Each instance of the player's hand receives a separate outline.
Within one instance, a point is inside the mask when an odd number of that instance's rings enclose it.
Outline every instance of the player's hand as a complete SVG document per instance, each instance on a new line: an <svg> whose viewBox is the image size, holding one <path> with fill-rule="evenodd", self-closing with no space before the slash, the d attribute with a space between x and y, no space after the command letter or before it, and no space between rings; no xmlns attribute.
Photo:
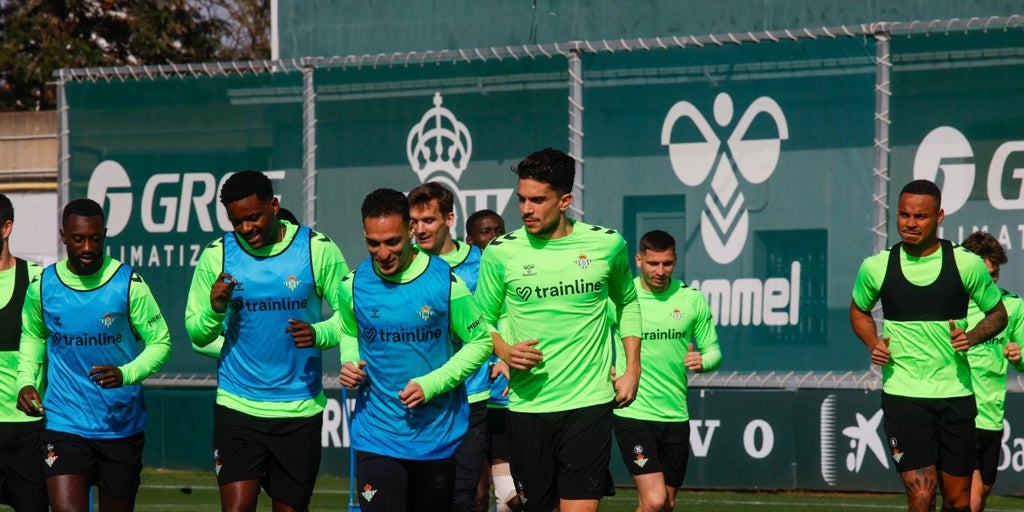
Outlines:
<svg viewBox="0 0 1024 512"><path fill-rule="evenodd" d="M889 348L890 337L886 337L880 339L873 348L871 352L871 356L872 362L876 365L883 366L889 363L891 356Z"/></svg>
<svg viewBox="0 0 1024 512"><path fill-rule="evenodd" d="M38 392L34 386L28 385L19 390L17 402L17 409L30 416L39 417L43 416L42 400Z"/></svg>
<svg viewBox="0 0 1024 512"><path fill-rule="evenodd" d="M1017 364L1021 361L1022 355L1020 346L1014 342L1008 342L1004 350L1004 354L1007 359L1012 363Z"/></svg>
<svg viewBox="0 0 1024 512"><path fill-rule="evenodd" d="M289 326L284 330L291 335L297 348L309 348L315 346L316 336L315 329L308 323L300 320L288 319Z"/></svg>
<svg viewBox="0 0 1024 512"><path fill-rule="evenodd" d="M494 381L499 375L503 375L507 380L509 377L509 367L504 361L498 360L498 362L490 365L490 372L489 377L491 381Z"/></svg>
<svg viewBox="0 0 1024 512"><path fill-rule="evenodd" d="M339 382L344 388L355 388L361 385L367 374L363 369L367 365L366 361L361 360L356 363L350 361L343 364L341 368Z"/></svg>
<svg viewBox="0 0 1024 512"><path fill-rule="evenodd" d="M401 402L409 408L414 408L425 403L425 396L421 386L417 382L409 381L405 389L400 392L398 396Z"/></svg>
<svg viewBox="0 0 1024 512"><path fill-rule="evenodd" d="M103 389L111 389L123 386L123 376L120 369L112 365L99 365L92 367L88 374L89 377Z"/></svg>
<svg viewBox="0 0 1024 512"><path fill-rule="evenodd" d="M684 364L687 369L696 373L701 373L703 370L703 366L700 352L695 350L695 345L691 342L689 345L687 353L684 360Z"/></svg>
<svg viewBox="0 0 1024 512"><path fill-rule="evenodd" d="M616 408L625 408L635 400L638 388L639 378L639 371L627 367L623 375L612 379L614 388L616 393Z"/></svg>
<svg viewBox="0 0 1024 512"><path fill-rule="evenodd" d="M499 359L497 363L492 364L490 368L490 380L493 382L499 375L503 375L508 382L509 376L509 368L507 364ZM509 386L506 385L501 395L502 397L508 396Z"/></svg>
<svg viewBox="0 0 1024 512"><path fill-rule="evenodd" d="M956 326L954 320L949 320L950 333L951 343L955 350L960 351L966 351L970 349L971 345L970 341L967 337L966 332Z"/></svg>
<svg viewBox="0 0 1024 512"><path fill-rule="evenodd" d="M543 353L534 347L540 342L537 340L526 340L511 346L508 355L507 363L509 367L524 371L528 371L538 365L543 360Z"/></svg>
<svg viewBox="0 0 1024 512"><path fill-rule="evenodd" d="M211 306L215 312L222 314L226 312L234 290L238 283L231 275L225 272L220 272L211 289L211 293L210 298L211 302Z"/></svg>

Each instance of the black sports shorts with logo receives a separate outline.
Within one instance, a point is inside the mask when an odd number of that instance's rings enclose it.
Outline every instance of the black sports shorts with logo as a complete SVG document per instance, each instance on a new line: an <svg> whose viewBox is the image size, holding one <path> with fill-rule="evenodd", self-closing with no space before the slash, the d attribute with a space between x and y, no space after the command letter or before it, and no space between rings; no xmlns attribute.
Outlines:
<svg viewBox="0 0 1024 512"><path fill-rule="evenodd" d="M218 483L222 486L236 481L258 480L272 499L300 509L307 507L313 492L321 460L321 448L322 414L297 418L262 418L253 416L215 404L213 445L214 449L214 462Z"/></svg>
<svg viewBox="0 0 1024 512"><path fill-rule="evenodd" d="M64 475L86 475L99 489L100 493L119 500L134 500L140 484L140 475L142 468L142 456L145 439L144 431L124 438L104 439L90 439L74 434L49 430L44 430L41 436L43 448L40 453L43 458L45 477Z"/></svg>
<svg viewBox="0 0 1024 512"><path fill-rule="evenodd" d="M892 395L883 392L881 401L890 457L899 473L935 465L937 469L954 476L971 476L975 467L975 432L974 421L977 413L974 395L948 398L917 398Z"/></svg>
<svg viewBox="0 0 1024 512"><path fill-rule="evenodd" d="M45 422L41 421L9 422L0 423L0 503L8 504L19 512L46 512L49 506L43 471L43 466L40 462L40 452L43 446L40 437Z"/></svg>
<svg viewBox="0 0 1024 512"><path fill-rule="evenodd" d="M615 416L614 421L615 437L624 463L632 476L663 472L666 486L678 488L682 485L687 467L689 452L690 421L674 422L664 422L640 420Z"/></svg>
<svg viewBox="0 0 1024 512"><path fill-rule="evenodd" d="M518 492L523 499L527 511L535 510L549 512L558 508L560 499L573 500L599 499L615 494L609 467L611 447L613 401L605 404L551 413L527 413L508 411L508 423L511 439L512 458L511 471Z"/></svg>

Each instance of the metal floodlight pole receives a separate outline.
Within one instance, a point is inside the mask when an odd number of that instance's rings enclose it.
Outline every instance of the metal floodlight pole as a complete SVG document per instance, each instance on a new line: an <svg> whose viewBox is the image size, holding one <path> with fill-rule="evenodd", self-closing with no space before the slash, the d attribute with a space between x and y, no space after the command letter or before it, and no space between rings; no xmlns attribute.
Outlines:
<svg viewBox="0 0 1024 512"><path fill-rule="evenodd" d="M70 159L69 148L69 135L68 106L66 96L66 87L67 79L66 70L62 69L57 72L58 76L58 81L56 85L57 99L58 142L57 195L58 200L56 218L61 219L61 209L69 200L70 173L69 166ZM59 241L59 236L55 235L59 258L65 257L65 246Z"/></svg>

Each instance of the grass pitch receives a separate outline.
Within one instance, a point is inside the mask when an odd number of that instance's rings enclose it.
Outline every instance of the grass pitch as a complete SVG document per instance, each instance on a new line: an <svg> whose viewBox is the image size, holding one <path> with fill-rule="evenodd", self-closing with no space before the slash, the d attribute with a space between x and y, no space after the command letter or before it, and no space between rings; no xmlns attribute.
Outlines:
<svg viewBox="0 0 1024 512"><path fill-rule="evenodd" d="M876 512L906 510L904 496L892 494L842 493L702 491L683 489L678 496L676 510L699 510L703 512L776 512L855 511ZM210 472L198 472L145 469L142 475L142 482L136 505L138 511L179 512L215 512L220 510L219 497L215 477ZM323 474L318 481L311 505L311 512L337 512L347 510L349 502L348 480ZM602 500L601 511L620 512L634 511L637 503L635 491L630 488L617 488L617 495ZM994 496L989 499L988 512L1015 512L1024 510L1024 498ZM270 512L271 508L269 499L264 493L260 498L258 510ZM0 506L0 510L9 511L8 507Z"/></svg>

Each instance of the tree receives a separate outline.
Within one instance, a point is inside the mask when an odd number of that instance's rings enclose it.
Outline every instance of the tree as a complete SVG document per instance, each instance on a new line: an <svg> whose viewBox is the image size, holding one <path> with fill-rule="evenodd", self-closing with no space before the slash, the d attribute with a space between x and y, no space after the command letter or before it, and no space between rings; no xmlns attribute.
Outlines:
<svg viewBox="0 0 1024 512"><path fill-rule="evenodd" d="M46 0L0 0L0 110L35 110L56 108L55 88L46 84L54 81L53 71L62 68L125 66L198 62L232 59L266 58L269 53L269 4L259 0Z"/></svg>

